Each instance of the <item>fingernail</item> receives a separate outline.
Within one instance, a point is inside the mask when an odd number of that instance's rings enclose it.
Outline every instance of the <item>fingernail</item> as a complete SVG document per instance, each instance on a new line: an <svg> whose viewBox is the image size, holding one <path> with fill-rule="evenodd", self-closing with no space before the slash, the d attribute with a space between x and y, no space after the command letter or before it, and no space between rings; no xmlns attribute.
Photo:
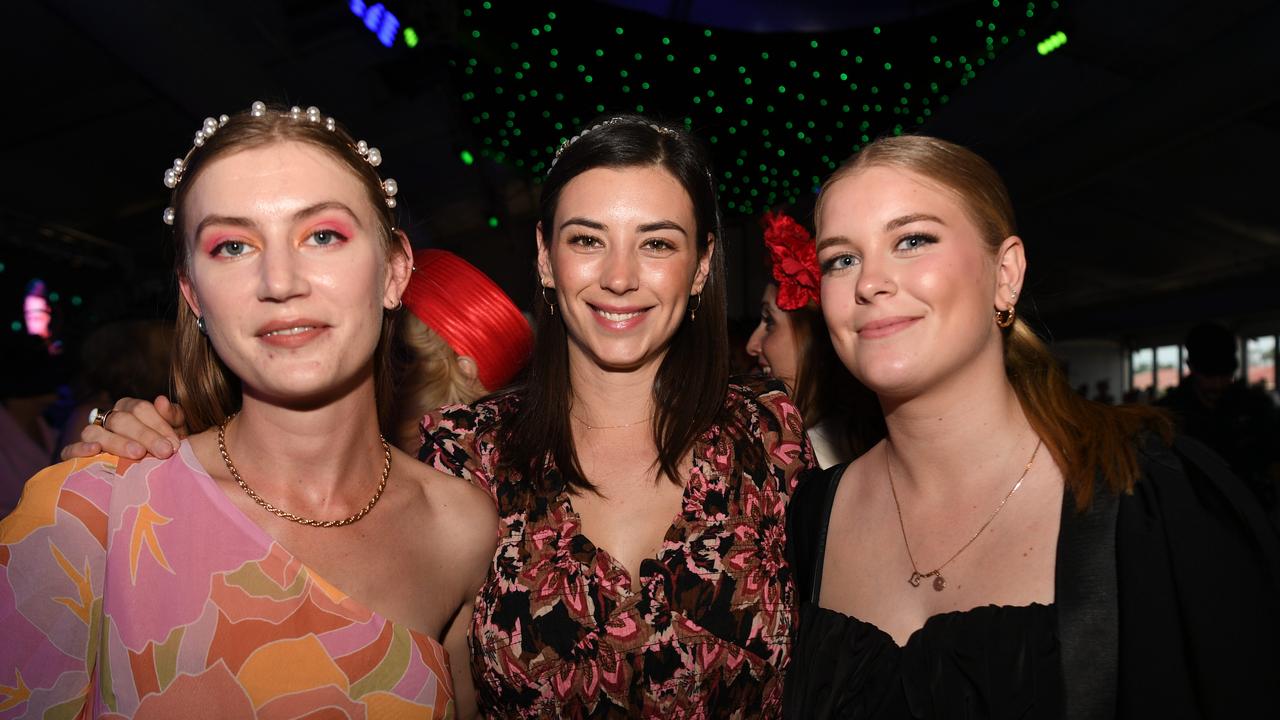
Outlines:
<svg viewBox="0 0 1280 720"><path fill-rule="evenodd" d="M125 449L128 456L134 459L141 459L146 453L146 449L137 442L128 442Z"/></svg>
<svg viewBox="0 0 1280 720"><path fill-rule="evenodd" d="M173 452L173 446L165 439L161 439L154 442L152 446L151 452L158 457L165 458L169 457Z"/></svg>

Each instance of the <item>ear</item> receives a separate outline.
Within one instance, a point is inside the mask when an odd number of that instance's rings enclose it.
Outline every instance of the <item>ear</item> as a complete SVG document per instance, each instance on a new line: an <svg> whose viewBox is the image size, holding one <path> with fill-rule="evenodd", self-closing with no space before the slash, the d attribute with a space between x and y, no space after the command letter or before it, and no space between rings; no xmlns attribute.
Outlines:
<svg viewBox="0 0 1280 720"><path fill-rule="evenodd" d="M711 267L711 263L716 247L716 243L713 235L708 234L708 242L706 250L699 259L692 287L692 294L700 294L702 291L709 277Z"/></svg>
<svg viewBox="0 0 1280 720"><path fill-rule="evenodd" d="M550 252L548 246L548 241L544 234L541 221L536 225L535 236L537 251L537 267L541 286L555 288L554 278L551 268Z"/></svg>
<svg viewBox="0 0 1280 720"><path fill-rule="evenodd" d="M1021 291L1026 269L1025 248L1019 236L1009 236L1001 245L997 255L995 298L993 304L997 310L1006 310L1014 306Z"/></svg>
<svg viewBox="0 0 1280 720"><path fill-rule="evenodd" d="M184 274L179 276L179 285L180 291L187 305L197 318L201 316L201 314L198 298L189 278Z"/></svg>
<svg viewBox="0 0 1280 720"><path fill-rule="evenodd" d="M478 365L472 357L463 355L458 355L458 367L462 374L470 381L478 383Z"/></svg>
<svg viewBox="0 0 1280 720"><path fill-rule="evenodd" d="M413 270L412 249L410 242L406 234L401 230L395 230L395 240L389 252L388 263L388 274L384 291L383 306L388 309L397 307L406 288Z"/></svg>

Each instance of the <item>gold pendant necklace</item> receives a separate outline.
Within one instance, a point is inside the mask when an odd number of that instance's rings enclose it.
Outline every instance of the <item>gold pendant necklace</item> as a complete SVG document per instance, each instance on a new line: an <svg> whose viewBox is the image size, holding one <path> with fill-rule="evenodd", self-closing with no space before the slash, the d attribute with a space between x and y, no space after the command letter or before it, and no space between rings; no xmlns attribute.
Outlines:
<svg viewBox="0 0 1280 720"><path fill-rule="evenodd" d="M236 416L232 414L220 424L217 440L218 446L226 467L241 489L260 506L281 518L312 527L341 527L355 523L368 514L377 503L385 490L391 469L392 457L389 445L384 436L380 436L385 458L381 480L375 493L368 503L354 515L338 520L315 520L302 517L276 507L259 496L242 478L235 467L225 444L225 432L229 422Z"/></svg>
<svg viewBox="0 0 1280 720"><path fill-rule="evenodd" d="M571 417L583 425L586 429L591 430L617 429L629 427L639 424L639 423L648 421L652 418L647 417L628 423L620 425L602 426L594 426L581 419L576 415L571 414Z"/></svg>
<svg viewBox="0 0 1280 720"><path fill-rule="evenodd" d="M1034 461L1043 442L1039 440L1021 475L993 512L966 543L949 558L931 572L920 573L910 548L900 505L896 492L888 450L888 441L886 440L885 456L887 473L905 547L912 566L912 572L908 580L913 587L918 587L924 579L933 577L932 586L935 591L940 592L946 588L946 579L940 572L973 543L992 522L1015 492L1019 489L1033 465Z"/></svg>

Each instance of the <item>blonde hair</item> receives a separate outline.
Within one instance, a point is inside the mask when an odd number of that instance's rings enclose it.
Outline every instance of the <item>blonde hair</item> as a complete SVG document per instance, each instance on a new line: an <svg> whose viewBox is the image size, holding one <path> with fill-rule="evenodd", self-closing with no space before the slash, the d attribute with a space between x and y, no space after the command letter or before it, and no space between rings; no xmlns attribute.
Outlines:
<svg viewBox="0 0 1280 720"><path fill-rule="evenodd" d="M388 257L403 250L397 239L393 212L385 205L381 179L355 148L355 142L341 125L330 131L324 124L293 119L286 108L269 106L264 114L256 117L246 110L234 115L187 158L182 180L174 191L171 205L174 209L173 238L175 245L175 270L179 278L188 278L191 245L185 235L187 197L204 169L216 159L241 151L286 142L298 142L324 151L361 181L374 212L379 238ZM190 432L200 432L221 422L240 408L240 380L226 367L197 325L197 317L178 292L174 351L171 362L173 395L183 407ZM395 316L383 312L381 335L373 359L376 398L381 428L389 427L391 387L388 366Z"/></svg>
<svg viewBox="0 0 1280 720"><path fill-rule="evenodd" d="M1140 475L1135 438L1145 430L1154 431L1169 443L1173 427L1167 416L1157 410L1139 406L1114 407L1090 401L1075 392L1052 354L1030 326L1019 316L1003 334L1005 372L1031 425L1044 442L1063 474L1068 489L1073 493L1078 511L1086 509L1091 501L1098 476L1113 493L1129 492ZM826 198L835 184L873 166L904 169L934 181L957 197L994 256L1006 238L1016 234L1013 208L1006 186L994 168L983 158L961 146L932 137L907 135L877 139L840 166L823 184L815 206L815 222L820 223Z"/></svg>
<svg viewBox="0 0 1280 720"><path fill-rule="evenodd" d="M398 346L394 364L397 392L395 399L395 441L400 448L415 455L420 447L419 422L425 414L443 405L472 402L489 392L479 380L465 370L458 355L442 337L428 327L414 313L403 313L398 330Z"/></svg>

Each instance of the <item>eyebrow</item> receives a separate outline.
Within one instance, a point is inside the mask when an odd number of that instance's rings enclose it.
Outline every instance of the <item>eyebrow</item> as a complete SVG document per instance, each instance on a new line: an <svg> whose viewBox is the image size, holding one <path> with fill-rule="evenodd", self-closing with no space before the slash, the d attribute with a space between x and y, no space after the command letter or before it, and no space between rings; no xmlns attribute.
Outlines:
<svg viewBox="0 0 1280 720"><path fill-rule="evenodd" d="M687 237L689 233L679 224L670 220L660 220L655 222L645 223L637 226L637 232L644 233L660 230L673 230L679 232ZM562 230L571 225L579 225L600 231L605 231L609 228L604 223L581 217L574 217L568 219L561 224L560 229Z"/></svg>
<svg viewBox="0 0 1280 720"><path fill-rule="evenodd" d="M890 231L895 230L909 224L922 221L930 221L944 226L947 224L936 216L923 213L915 213L902 216L889 221L885 226L885 231Z"/></svg>
<svg viewBox="0 0 1280 720"><path fill-rule="evenodd" d="M359 228L363 229L363 224L354 211L344 203L337 201L324 201L301 209L294 213L292 221L297 222L328 210L338 210L348 215ZM253 220L244 217L221 215L208 215L199 222L194 231L194 237L199 237L208 226L215 225L226 225L245 228L256 228L257 224Z"/></svg>
<svg viewBox="0 0 1280 720"><path fill-rule="evenodd" d="M936 216L924 213L913 213L893 219L885 224L884 231L890 232L916 222L926 221L945 226L946 224L942 219ZM836 245L852 243L846 236L831 236L817 240L815 252L820 252L826 248Z"/></svg>

